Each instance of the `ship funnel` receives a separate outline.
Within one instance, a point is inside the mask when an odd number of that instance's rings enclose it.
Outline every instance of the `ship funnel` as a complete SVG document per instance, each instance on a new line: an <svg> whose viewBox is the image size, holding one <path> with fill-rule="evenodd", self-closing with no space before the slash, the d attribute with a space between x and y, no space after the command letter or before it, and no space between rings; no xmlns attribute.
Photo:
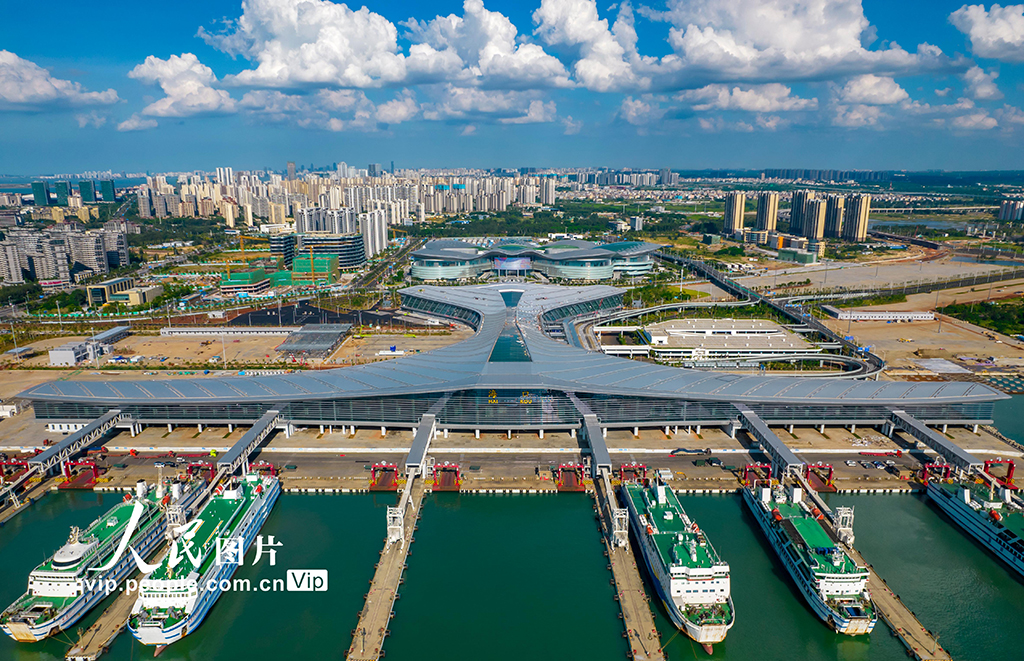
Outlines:
<svg viewBox="0 0 1024 661"><path fill-rule="evenodd" d="M792 486L790 493L790 499L794 505L798 504L802 499L802 487Z"/></svg>
<svg viewBox="0 0 1024 661"><path fill-rule="evenodd" d="M1002 492L1000 493L1002 500L1006 503L1012 503L1012 491L1006 487L1002 487L1000 491Z"/></svg>
<svg viewBox="0 0 1024 661"><path fill-rule="evenodd" d="M181 499L183 491L183 485L179 482L173 482L171 486L171 491L172 499L176 501Z"/></svg>
<svg viewBox="0 0 1024 661"><path fill-rule="evenodd" d="M659 505L665 505L667 502L667 487L660 483L657 487L657 499Z"/></svg>
<svg viewBox="0 0 1024 661"><path fill-rule="evenodd" d="M771 498L771 489L767 487L761 487L760 492L760 500L765 503L769 502Z"/></svg>
<svg viewBox="0 0 1024 661"><path fill-rule="evenodd" d="M148 492L148 487L145 480L138 480L136 484L136 497L140 499L145 498Z"/></svg>

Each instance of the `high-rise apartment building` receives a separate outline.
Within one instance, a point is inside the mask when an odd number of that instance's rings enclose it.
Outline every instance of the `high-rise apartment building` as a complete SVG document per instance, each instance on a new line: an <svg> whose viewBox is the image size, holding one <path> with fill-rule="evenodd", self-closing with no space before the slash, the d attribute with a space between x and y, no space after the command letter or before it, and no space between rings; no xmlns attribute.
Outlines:
<svg viewBox="0 0 1024 661"><path fill-rule="evenodd" d="M856 194L848 197L845 212L842 234L842 238L851 241L864 241L867 237L868 219L870 211L871 194Z"/></svg>
<svg viewBox="0 0 1024 661"><path fill-rule="evenodd" d="M71 185L69 181L59 181L55 183L56 204L59 206L68 206L71 193Z"/></svg>
<svg viewBox="0 0 1024 661"><path fill-rule="evenodd" d="M287 180L291 181L295 180L296 170L296 166L294 161L288 161L286 165L287 175Z"/></svg>
<svg viewBox="0 0 1024 661"><path fill-rule="evenodd" d="M746 199L744 192L732 192L727 195L725 202L725 210L724 214L725 222L725 229L726 233L731 234L738 231L742 231L744 224L745 201Z"/></svg>
<svg viewBox="0 0 1024 661"><path fill-rule="evenodd" d="M388 229L386 215L382 210L364 213L359 215L359 221L360 233L363 237L366 254L366 258L369 259L382 252L387 248L387 237Z"/></svg>
<svg viewBox="0 0 1024 661"><path fill-rule="evenodd" d="M116 202L116 197L115 188L113 180L100 180L100 191L104 202L111 203Z"/></svg>
<svg viewBox="0 0 1024 661"><path fill-rule="evenodd" d="M824 236L827 238L834 238L839 239L842 235L844 218L845 196L834 194L829 194L826 199L826 212Z"/></svg>
<svg viewBox="0 0 1024 661"><path fill-rule="evenodd" d="M821 239L824 235L827 205L826 200L819 198L815 198L807 201L803 209L803 217L802 222L803 236L809 239Z"/></svg>
<svg viewBox="0 0 1024 661"><path fill-rule="evenodd" d="M5 241L0 244L0 279L5 284L12 284L23 283L24 279L21 264L21 260L20 249L15 242Z"/></svg>
<svg viewBox="0 0 1024 661"><path fill-rule="evenodd" d="M107 256L106 249L102 235L97 232L67 233L65 240L70 249L71 258L75 265L76 270L87 269L94 273L108 273Z"/></svg>
<svg viewBox="0 0 1024 661"><path fill-rule="evenodd" d="M153 218L153 208L148 187L142 186L137 192L138 211L140 218Z"/></svg>
<svg viewBox="0 0 1024 661"><path fill-rule="evenodd" d="M555 204L556 200L556 183L555 179L550 177L543 180L540 187L541 195L541 204L549 206Z"/></svg>
<svg viewBox="0 0 1024 661"><path fill-rule="evenodd" d="M35 206L49 206L50 202L49 195L49 187L47 182L33 182L31 185Z"/></svg>
<svg viewBox="0 0 1024 661"><path fill-rule="evenodd" d="M815 193L812 191L802 190L793 192L790 215L789 233L796 235L807 235L804 231L804 215L807 202L815 198Z"/></svg>
<svg viewBox="0 0 1024 661"><path fill-rule="evenodd" d="M758 196L757 201L756 224L756 229L760 231L775 231L777 226L779 195L777 192L761 192Z"/></svg>
<svg viewBox="0 0 1024 661"><path fill-rule="evenodd" d="M79 180L78 185L82 201L85 203L93 203L97 202L94 182L90 180Z"/></svg>

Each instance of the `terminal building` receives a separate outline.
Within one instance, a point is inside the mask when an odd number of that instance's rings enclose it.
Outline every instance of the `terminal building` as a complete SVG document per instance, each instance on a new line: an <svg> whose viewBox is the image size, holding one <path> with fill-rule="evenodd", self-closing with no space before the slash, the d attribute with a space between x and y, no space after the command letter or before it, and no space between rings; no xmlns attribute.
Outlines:
<svg viewBox="0 0 1024 661"><path fill-rule="evenodd" d="M489 274L523 276L536 272L550 278L571 280L604 281L624 276L644 275L652 271L654 266L653 253L661 247L651 243L632 241L603 244L579 240L565 240L541 244L525 238L499 242L487 247L457 240L434 240L412 254L411 277L425 281L473 279Z"/></svg>
<svg viewBox="0 0 1024 661"><path fill-rule="evenodd" d="M404 310L467 325L476 331L469 339L437 350L364 365L277 375L163 379L151 377L132 380L58 380L33 386L19 395L33 403L36 418L54 428L75 428L112 414L134 426L158 424L278 424L288 432L296 426L324 425L416 429L426 421L438 431L581 431L597 451L595 436L608 429L668 428L683 425L713 425L732 429L763 429L764 425L884 425L909 416L929 425L974 425L991 423L994 403L1008 396L984 384L971 382L897 382L833 378L742 375L686 369L619 358L575 347L553 337L580 318L593 319L622 310L624 291L605 285L580 287L505 283L463 287L414 286L400 291Z"/></svg>

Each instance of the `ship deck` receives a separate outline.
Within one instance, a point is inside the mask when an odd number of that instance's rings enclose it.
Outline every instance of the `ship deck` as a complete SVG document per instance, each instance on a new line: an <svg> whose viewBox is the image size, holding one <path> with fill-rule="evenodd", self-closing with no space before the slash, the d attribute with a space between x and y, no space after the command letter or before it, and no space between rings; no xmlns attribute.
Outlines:
<svg viewBox="0 0 1024 661"><path fill-rule="evenodd" d="M133 502L127 502L123 501L109 510L92 522L86 530L81 532L80 539L85 541L92 537L96 538L99 547L112 538L121 536L130 519L134 507ZM54 570L52 563L53 557L52 555L34 571L68 571L66 570ZM113 526L106 523L115 518L116 522ZM73 570L68 573L77 573L78 564ZM83 559L90 559L94 556L90 554Z"/></svg>
<svg viewBox="0 0 1024 661"><path fill-rule="evenodd" d="M252 503L252 495L255 485L242 481L243 496L236 500L229 500L216 496L210 500L196 517L201 521L193 538L194 555L198 555L204 559L197 570L202 577L216 559L216 553L210 553L210 546L216 544L215 539L230 532L242 518L235 515ZM168 554L162 561L157 569L148 578L152 580L182 579L194 569L187 557L175 568L170 567L170 555ZM179 568L184 568L184 575L176 575L174 570L183 571Z"/></svg>
<svg viewBox="0 0 1024 661"><path fill-rule="evenodd" d="M813 573L835 575L864 573L865 570L861 569L829 535L820 522L800 507L789 502L783 503L769 501L768 510L778 509L782 518L782 528L794 543L794 547L808 567ZM832 548L839 548L842 553L842 562L837 566L833 564L831 553Z"/></svg>
<svg viewBox="0 0 1024 661"><path fill-rule="evenodd" d="M686 523L688 519L676 495L671 489L667 489L667 504L659 505L655 497L648 493L647 503L644 497L645 490L641 485L627 484L625 489L637 512L646 513L655 530L652 537L664 567L668 568L674 565L709 569L721 561L717 553L706 536L690 530ZM692 558L689 550L692 539L696 544L696 559ZM665 518L666 513L672 513L670 520ZM682 541L678 538L682 534Z"/></svg>
<svg viewBox="0 0 1024 661"><path fill-rule="evenodd" d="M998 510L1002 518L998 523L1016 536L1020 540L1024 540L1024 513L1019 510L1009 510L1004 506ZM976 501L991 502L991 500L998 500L998 493L994 498L990 498L989 490L984 485L976 483L967 483L962 486L969 486ZM949 493L951 497L956 498L961 484L957 482L940 482L936 484L943 490ZM984 516L983 512L979 512L979 516Z"/></svg>

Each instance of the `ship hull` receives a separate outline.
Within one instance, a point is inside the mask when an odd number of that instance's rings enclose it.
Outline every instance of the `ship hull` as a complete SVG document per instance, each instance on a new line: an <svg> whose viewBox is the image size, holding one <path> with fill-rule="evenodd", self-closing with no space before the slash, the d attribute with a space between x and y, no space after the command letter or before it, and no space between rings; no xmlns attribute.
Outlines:
<svg viewBox="0 0 1024 661"><path fill-rule="evenodd" d="M116 565L106 572L89 577L83 594L67 605L52 619L34 624L19 622L9 622L2 625L3 632L20 642L34 642L42 640L72 626L109 595L105 587L108 581L118 584L130 574L135 567L133 556L126 552ZM157 548L164 537L166 521L161 513L132 545L141 557L147 557Z"/></svg>
<svg viewBox="0 0 1024 661"><path fill-rule="evenodd" d="M134 637L144 645L167 646L194 632L201 625L208 613L222 593L221 581L230 580L237 569L237 564L214 564L206 574L198 580L200 592L189 616L169 627L143 625L133 628L130 623L128 627ZM280 483L274 480L266 490L260 502L254 504L247 516L248 520L241 531L243 555L255 538L269 514L280 493Z"/></svg>
<svg viewBox="0 0 1024 661"><path fill-rule="evenodd" d="M1006 542L998 537L1000 531L989 518L971 508L961 499L929 481L926 491L930 499L961 528L977 540L991 552L1022 576L1024 576L1024 555L1015 553Z"/></svg>
<svg viewBox="0 0 1024 661"><path fill-rule="evenodd" d="M75 624L93 608L109 595L106 589L108 581L118 584L132 573L134 566L133 555L126 553L115 566L105 573L88 577L92 587L85 590L82 595L67 605L53 619L31 625L20 622L11 622L3 624L0 628L9 636L20 642L36 642L67 629ZM162 513L151 521L149 527L138 533L130 546L135 549L141 558L148 558L159 546L166 533L166 516ZM194 486L184 494L180 504L184 507L190 506L203 490L198 486Z"/></svg>
<svg viewBox="0 0 1024 661"><path fill-rule="evenodd" d="M642 558L665 610L674 626L683 631L694 641L704 645L710 645L722 642L735 622L735 612L731 595L727 598L732 617L728 624L700 625L685 618L666 588L668 578L662 569L657 551L653 546L641 526L638 514L631 499L627 496L622 499L626 502L631 527L639 544Z"/></svg>
<svg viewBox="0 0 1024 661"><path fill-rule="evenodd" d="M769 514L760 504L750 489L742 489L744 499L770 545L815 614L839 634L856 635L871 633L878 618L845 618L827 605L813 585L806 580L796 563L785 550L786 542L782 537L782 533L770 523Z"/></svg>

